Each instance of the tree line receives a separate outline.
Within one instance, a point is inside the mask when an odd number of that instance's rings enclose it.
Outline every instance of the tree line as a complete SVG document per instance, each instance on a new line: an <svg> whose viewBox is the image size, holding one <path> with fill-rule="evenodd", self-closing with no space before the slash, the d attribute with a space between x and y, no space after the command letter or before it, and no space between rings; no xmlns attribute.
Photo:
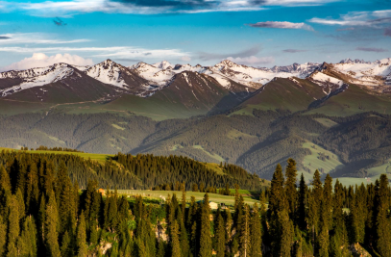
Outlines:
<svg viewBox="0 0 391 257"><path fill-rule="evenodd" d="M209 169L205 163L201 163L190 158L179 156L165 156L119 154L103 162L86 159L75 154L33 153L26 151L10 151L2 150L0 153L0 165L7 166L11 174L16 174L15 169L25 174L32 168L41 168L42 165L49 165L57 172L60 162L64 162L72 182L78 182L80 188L85 189L89 180L96 180L101 188L136 189L151 189L165 185L169 185L171 189L179 181L184 184L185 188L189 190L193 184L204 185L205 189L213 187L219 188L227 185L232 188L237 183L242 189L257 190L261 189L261 181L257 175L247 173L247 171L237 165L225 164L221 166L222 173L218 173Z"/></svg>
<svg viewBox="0 0 391 257"><path fill-rule="evenodd" d="M390 189L387 176L383 175L373 184L350 187L343 187L337 180L334 185L331 177L327 176L323 183L317 170L310 186L306 185L303 174L298 182L296 164L293 159L289 159L285 171L277 164L270 188L262 193L260 204L248 205L240 194L237 185L234 196L234 204L231 208L211 210L209 194L205 194L203 201L196 202L192 196L190 204L186 203L186 195L192 193L183 189L180 196L174 195L167 197L163 206L137 196L134 201L124 196L119 196L116 190L107 190L103 196L99 191L100 186L96 180L89 180L84 190L80 191L78 181L72 182L66 162L61 158L56 165L45 155L31 155L20 153L26 160L28 168L18 164L8 155L1 155L0 170L0 256L123 256L146 257L232 257L237 255L246 257L265 256L352 256L364 248L374 256L391 256Z"/></svg>

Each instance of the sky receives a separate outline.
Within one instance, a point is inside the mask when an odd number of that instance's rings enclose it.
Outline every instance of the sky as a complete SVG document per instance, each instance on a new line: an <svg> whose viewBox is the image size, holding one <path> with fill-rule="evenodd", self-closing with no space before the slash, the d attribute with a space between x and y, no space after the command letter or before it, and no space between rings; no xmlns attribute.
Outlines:
<svg viewBox="0 0 391 257"><path fill-rule="evenodd" d="M190 64L213 65L224 59L229 59L235 62L256 67L268 67L309 62L338 62L347 58L371 61L391 57L391 0L199 0L64 0L42 1L37 0L7 1L0 0L0 70L19 70L34 67L42 67L58 62L64 62L76 65L90 65L109 59L127 66L139 62L154 63L165 60L175 64Z"/></svg>

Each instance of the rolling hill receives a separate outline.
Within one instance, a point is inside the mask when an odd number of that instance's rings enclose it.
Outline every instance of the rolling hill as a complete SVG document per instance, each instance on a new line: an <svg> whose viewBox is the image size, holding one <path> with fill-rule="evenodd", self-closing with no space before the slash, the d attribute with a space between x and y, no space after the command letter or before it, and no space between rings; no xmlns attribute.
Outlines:
<svg viewBox="0 0 391 257"><path fill-rule="evenodd" d="M277 163L284 164L289 157L296 158L299 171L304 173L307 180L311 180L315 169L319 169L324 176L328 174L343 179L354 177L365 182L364 177L376 178L382 171L388 172L388 163L391 158L391 128L391 98L388 81L391 71L391 59L384 59L377 62L369 62L346 60L336 63L292 65L269 68L255 68L236 64L230 61L223 61L213 66L174 65L164 62L150 65L143 63L127 67L108 60L91 67L76 67L65 64L54 65L50 67L0 73L0 140L5 147L19 148L23 146L36 147L40 145L68 147L96 153L150 153L167 156L172 154L188 156L203 162L214 163L227 162L239 165L263 178L270 179Z"/></svg>

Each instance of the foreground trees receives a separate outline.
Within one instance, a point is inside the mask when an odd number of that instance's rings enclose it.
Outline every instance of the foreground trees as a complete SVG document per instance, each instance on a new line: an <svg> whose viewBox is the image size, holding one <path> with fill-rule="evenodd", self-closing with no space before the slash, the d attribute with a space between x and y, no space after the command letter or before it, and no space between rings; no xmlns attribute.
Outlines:
<svg viewBox="0 0 391 257"><path fill-rule="evenodd" d="M185 257L231 257L235 256L246 257L275 256L279 257L294 256L353 256L356 250L363 246L374 256L391 256L390 190L388 178L383 174L375 184L345 187L338 180L334 183L328 174L323 180L319 172L315 171L311 183L307 184L303 175L298 182L295 160L289 159L284 172L281 164L277 166L269 189L260 193L261 205L251 204L240 194L239 186L236 187L232 209L223 209L212 210L209 203L209 195L205 193L203 201L196 202L195 197L191 197L190 205L186 200L185 183L175 185L182 191L180 200L175 194L168 197L162 206L158 201L139 197L130 199L119 195L117 191L106 191L104 196L98 192L98 182L93 180L89 181L84 190L80 192L78 182L72 183L69 176L70 170L61 157L56 164L44 155L31 155L24 153L19 155L0 155L0 257L10 256L80 256Z"/></svg>

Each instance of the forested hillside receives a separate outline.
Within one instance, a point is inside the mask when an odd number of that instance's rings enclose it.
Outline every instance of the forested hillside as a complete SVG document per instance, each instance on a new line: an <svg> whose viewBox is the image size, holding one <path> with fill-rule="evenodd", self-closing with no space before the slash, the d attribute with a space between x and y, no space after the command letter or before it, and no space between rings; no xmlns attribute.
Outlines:
<svg viewBox="0 0 391 257"><path fill-rule="evenodd" d="M2 146L21 149L21 147L36 148L40 146L70 148L86 152L114 154L120 152L133 154L148 153L161 156L182 155L202 162L215 163L226 162L238 165L262 178L270 180L276 165L291 157L297 160L298 170L304 173L307 183L311 180L315 169L319 170L324 178L328 174L334 177L349 177L378 179L381 173L391 172L391 139L391 119L389 115L372 112L345 117L329 116L317 114L292 113L286 110L265 111L255 109L250 113L241 114L234 112L227 115L217 115L187 119L166 120L158 122L146 117L136 116L130 113L116 114L81 114L51 113L47 115L39 114L24 114L0 117L0 139Z"/></svg>
<svg viewBox="0 0 391 257"><path fill-rule="evenodd" d="M14 154L2 153L0 168L0 256L124 256L147 257L169 257L252 256L352 256L370 253L374 256L391 256L391 225L389 217L390 189L387 175L382 175L380 181L366 186L344 187L337 181L334 187L330 175L322 184L319 171L315 171L311 188L306 184L302 175L297 189L297 176L296 161L289 159L284 175L280 164L276 167L271 186L267 191L261 193L261 205L250 206L244 203L243 198L236 189L234 206L212 212L209 202L209 197L206 193L203 202L195 202L194 196L190 202L186 204L186 194L192 194L183 190L181 196L169 195L162 206L150 200L139 197L129 198L118 195L117 191L106 191L104 196L98 192L99 184L95 181L89 180L85 189L81 193L77 182L73 183L68 173L72 175L72 167L67 166L68 160L60 155L58 159L53 156L22 153ZM116 158L127 166L134 164L131 156L120 155ZM19 165L17 158L25 161Z"/></svg>
<svg viewBox="0 0 391 257"><path fill-rule="evenodd" d="M0 164L6 167L11 176L11 180L18 184L35 183L39 181L41 177L48 176L52 177L59 172L61 168L66 169L72 183L77 182L79 187L83 189L87 188L87 182L93 180L97 181L102 188L133 189L151 189L157 186L166 185L172 188L178 182L183 183L186 189L192 188L193 184L202 185L203 188L222 188L227 186L233 188L237 183L242 189L256 190L260 190L263 185L261 179L256 175L249 174L243 169L237 166L229 164L222 164L218 167L195 161L186 157L177 156L161 157L150 155L125 155L120 153L112 157L107 157L106 161L97 161L85 158L75 154L36 153L27 151L2 150L0 153ZM27 177L29 173L33 177Z"/></svg>

